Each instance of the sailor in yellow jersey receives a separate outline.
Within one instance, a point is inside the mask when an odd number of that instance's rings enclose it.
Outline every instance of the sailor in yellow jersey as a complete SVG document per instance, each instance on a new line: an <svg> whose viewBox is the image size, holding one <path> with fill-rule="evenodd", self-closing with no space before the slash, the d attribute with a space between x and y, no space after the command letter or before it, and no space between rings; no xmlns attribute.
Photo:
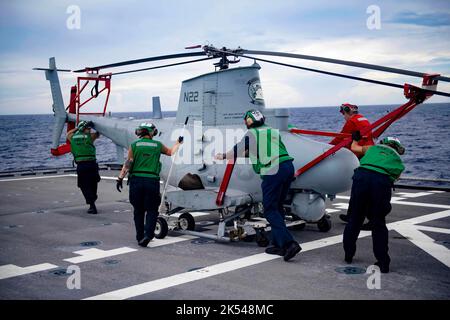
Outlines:
<svg viewBox="0 0 450 320"><path fill-rule="evenodd" d="M152 139L157 135L158 131L154 124L150 123L142 123L136 130L136 135L140 138L133 142L128 150L128 157L118 177L116 188L120 193L123 186L123 180L127 173L130 172L130 185L129 198L134 210L134 219L136 231L136 239L141 247L146 247L150 241L154 238L154 232L158 215L158 208L161 202L160 193L160 176L161 166L160 157L162 153L169 156L174 155L179 145L183 142L183 137L179 137L177 141L172 148L168 148L159 141Z"/></svg>
<svg viewBox="0 0 450 320"><path fill-rule="evenodd" d="M93 142L100 136L99 132L91 133L91 128L93 128L93 122L80 121L77 127L71 130L67 134L67 139L70 143L74 160L77 165L77 185L81 190L86 201L90 206L87 212L90 214L97 214L97 209L94 202L97 200L97 187L100 180L99 169L96 160L96 149Z"/></svg>

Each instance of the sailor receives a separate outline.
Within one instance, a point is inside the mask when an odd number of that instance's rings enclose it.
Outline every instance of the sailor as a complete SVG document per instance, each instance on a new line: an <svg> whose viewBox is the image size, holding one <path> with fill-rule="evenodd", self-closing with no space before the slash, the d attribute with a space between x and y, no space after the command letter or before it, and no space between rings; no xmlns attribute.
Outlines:
<svg viewBox="0 0 450 320"><path fill-rule="evenodd" d="M370 122L363 116L358 112L358 106L347 103L345 103L340 106L339 112L344 116L345 122L344 126L341 131L341 133L345 133L352 134L353 132L360 131L364 128L370 126ZM358 145L361 146L369 146L374 144L371 131L365 135L367 136L359 140ZM339 144L344 138L339 137L335 137L329 144L335 145ZM340 214L339 216L342 221L348 222L348 216L345 214ZM355 155L360 158L364 155L358 151L353 151ZM370 224L365 224L363 229L370 230Z"/></svg>
<svg viewBox="0 0 450 320"><path fill-rule="evenodd" d="M123 179L129 171L130 183L129 199L134 209L134 219L136 231L136 239L139 245L146 248L148 244L154 237L154 232L158 215L158 208L161 202L160 193L160 175L161 168L160 155L164 154L169 156L174 155L179 145L183 142L183 137L179 137L176 143L170 149L165 146L159 141L153 139L159 132L153 123L141 123L134 133L140 138L133 142L128 150L128 156L117 179L116 188L120 193L123 186Z"/></svg>
<svg viewBox="0 0 450 320"><path fill-rule="evenodd" d="M273 246L266 248L266 253L271 254L275 254L283 256L285 261L288 261L301 251L301 247L287 229L284 219L284 214L283 203L288 193L290 185L294 175L293 158L289 156L285 146L282 141L278 130L271 128L265 124L265 119L262 113L257 110L250 110L244 114L244 121L248 131L241 141L225 154L218 153L215 158L219 160L230 159L234 159L244 154L250 157L254 171L259 174L262 180L262 185L264 215L270 224L271 228Z"/></svg>
<svg viewBox="0 0 450 320"><path fill-rule="evenodd" d="M385 217L391 210L391 191L394 181L398 179L405 168L400 156L404 154L405 150L398 139L390 137L384 138L378 145L370 146L360 146L358 143L361 137L359 130L353 134L352 151L360 152L364 155L360 160L360 166L356 169L354 174L348 213L349 219L344 231L343 243L345 254L345 261L351 263L356 251L356 242L365 218L367 217L371 225L373 244L373 251L377 261L374 265L378 265L382 273L389 273L390 258L388 252L388 231L386 225Z"/></svg>
<svg viewBox="0 0 450 320"><path fill-rule="evenodd" d="M360 131L364 128L370 126L370 122L363 116L358 112L358 106L347 103L345 103L340 106L339 112L344 116L345 123L340 133L346 133L351 134L356 131ZM371 131L365 135L365 137L360 139L358 143L359 146L369 146L374 144ZM335 137L329 144L335 145L339 144L344 138L339 137ZM360 151L353 151L358 158L361 158L363 155Z"/></svg>
<svg viewBox="0 0 450 320"><path fill-rule="evenodd" d="M97 209L94 202L97 200L97 187L100 180L99 169L96 159L96 149L93 142L100 136L99 132L91 133L91 128L93 128L93 123L90 121L80 121L77 127L71 130L67 134L67 139L70 143L74 160L77 165L77 185L81 190L87 204L90 206L87 213L92 214L97 214Z"/></svg>

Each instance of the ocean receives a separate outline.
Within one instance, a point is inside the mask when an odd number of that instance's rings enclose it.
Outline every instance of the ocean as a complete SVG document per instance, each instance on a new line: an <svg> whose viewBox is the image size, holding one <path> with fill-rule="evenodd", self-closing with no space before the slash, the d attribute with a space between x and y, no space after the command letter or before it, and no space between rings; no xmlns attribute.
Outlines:
<svg viewBox="0 0 450 320"><path fill-rule="evenodd" d="M382 136L396 136L407 149L403 158L406 168L403 175L417 177L433 179L450 179L450 103L440 104L426 103L417 107L403 118L395 122ZM69 153L60 157L54 157L50 153L53 123L53 115L1 115L0 120L0 172L72 167L72 157ZM307 108L290 108L290 123L302 129L306 129L338 132L344 124L344 120L337 107L311 107ZM98 163L110 163L115 162L116 152L114 144L108 138L102 137L96 143L98 159ZM373 122L388 112L396 108L396 105L374 105L372 106L360 106L360 113ZM151 112L131 112L127 113L113 113L114 117L126 118L131 117L138 119L151 117ZM310 136L310 138L322 141L329 141L329 138ZM175 112L162 112L165 117L175 116ZM64 142L63 136L60 142Z"/></svg>

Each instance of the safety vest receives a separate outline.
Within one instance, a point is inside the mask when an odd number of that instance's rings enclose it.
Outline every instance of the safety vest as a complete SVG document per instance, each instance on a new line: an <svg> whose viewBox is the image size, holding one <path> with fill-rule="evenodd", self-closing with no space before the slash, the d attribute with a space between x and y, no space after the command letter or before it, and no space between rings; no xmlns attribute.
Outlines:
<svg viewBox="0 0 450 320"><path fill-rule="evenodd" d="M71 147L71 151L74 157L75 162L85 161L96 160L96 149L93 143L92 138L90 133L84 133L79 131L74 134L70 140Z"/></svg>
<svg viewBox="0 0 450 320"><path fill-rule="evenodd" d="M159 174L161 170L161 165L160 158L162 146L161 142L147 138L141 138L132 143L131 146L133 157L133 165L130 172L130 176L136 176L154 178L159 179Z"/></svg>
<svg viewBox="0 0 450 320"><path fill-rule="evenodd" d="M397 152L391 148L387 146L381 145L375 145L370 147L369 147L367 151L364 156L360 160L360 168L363 168L381 173L389 176L390 180L394 181L399 178L401 174L405 168L401 159Z"/></svg>
<svg viewBox="0 0 450 320"><path fill-rule="evenodd" d="M294 160L289 155L286 148L281 139L279 130L271 128L265 125L255 128L250 128L249 131L255 137L254 141L256 142L256 154L254 154L255 149L250 146L249 155L254 170L257 174L264 175L270 172L271 169L288 160Z"/></svg>
<svg viewBox="0 0 450 320"><path fill-rule="evenodd" d="M356 114L351 116L346 122L344 126L341 131L341 133L346 133L351 134L356 131L360 131L364 128L370 126L370 122L363 116L359 114ZM374 143L371 131L364 135L368 137L361 139L358 143L358 145L363 146L369 146L374 145ZM336 137L329 144L335 145L339 144L344 138ZM350 144L346 148L350 149Z"/></svg>
<svg viewBox="0 0 450 320"><path fill-rule="evenodd" d="M352 127L357 129L354 129L349 132L347 132L351 134L354 131L360 131L364 128L370 126L370 122L363 116L359 114L356 114L351 117L348 121L352 124ZM358 145L363 146L369 146L374 145L374 144L371 131L364 135L368 137L366 138L362 138L359 142L358 140Z"/></svg>

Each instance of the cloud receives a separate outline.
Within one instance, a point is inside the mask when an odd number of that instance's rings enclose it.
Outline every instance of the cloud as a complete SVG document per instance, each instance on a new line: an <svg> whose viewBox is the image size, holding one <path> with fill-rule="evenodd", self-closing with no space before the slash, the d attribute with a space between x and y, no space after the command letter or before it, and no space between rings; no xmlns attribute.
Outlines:
<svg viewBox="0 0 450 320"><path fill-rule="evenodd" d="M226 46L233 48L240 46L247 49L290 52L363 62L426 72L438 72L445 75L450 74L450 44L447 39L449 27L438 14L439 28L420 25L420 20L434 19L433 12L441 13L444 18L449 11L448 2L413 1L409 3L379 1L383 16L390 21L400 18L409 23L382 23L381 30L367 30L367 4L360 1L346 1L331 3L319 0L312 2L262 0L258 2L245 0L215 1L138 1L130 2L98 0L101 2L77 1L82 13L80 30L68 30L65 23L67 18L66 7L74 2L70 0L53 1L43 0L37 4L18 0L13 2L0 2L0 23L3 45L0 49L0 113L14 113L18 110L25 113L48 113L52 109L49 86L42 72L31 71L31 67L45 67L49 57L56 56L59 68L75 69L127 60L180 52L188 45L203 44L208 40L218 47ZM341 100L363 99L371 103L404 101L401 91L384 91L383 86L375 90L373 85L362 87L357 82L269 64L261 62L261 80L268 107L334 105ZM182 80L213 71L212 61L113 77L110 105L113 111L130 111L149 110L152 96L160 96L164 110L176 110ZM304 60L273 58L274 60L302 66L395 82L419 84L420 79ZM60 78L64 101L68 101L70 86L75 83L77 74L61 73ZM253 60L241 59L240 64L232 67L251 65ZM155 66L159 63L131 66L141 68ZM117 68L105 71L121 71L127 68ZM416 14L405 14L408 10Z"/></svg>
<svg viewBox="0 0 450 320"><path fill-rule="evenodd" d="M419 13L410 11L402 11L394 15L388 22L413 25L432 27L450 26L450 13L446 12Z"/></svg>

